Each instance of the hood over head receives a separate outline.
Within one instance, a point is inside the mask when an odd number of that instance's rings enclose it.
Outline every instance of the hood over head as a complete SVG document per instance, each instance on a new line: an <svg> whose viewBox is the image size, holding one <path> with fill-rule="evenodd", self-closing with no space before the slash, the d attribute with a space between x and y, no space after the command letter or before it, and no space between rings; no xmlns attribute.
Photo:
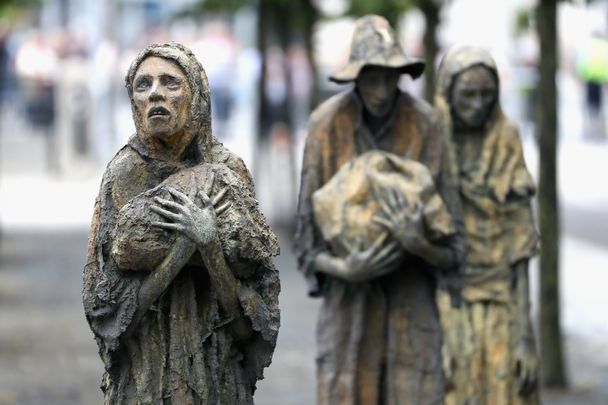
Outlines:
<svg viewBox="0 0 608 405"><path fill-rule="evenodd" d="M192 136L196 141L201 152L208 149L208 145L212 142L210 88L206 74L201 64L196 58L191 50L179 43L172 42L165 44L152 44L142 50L131 64L125 79L125 83L131 103L136 128L139 132L139 124L133 108L133 80L140 65L147 57L159 57L173 61L182 69L187 78L192 95L192 99L190 107L188 126Z"/></svg>

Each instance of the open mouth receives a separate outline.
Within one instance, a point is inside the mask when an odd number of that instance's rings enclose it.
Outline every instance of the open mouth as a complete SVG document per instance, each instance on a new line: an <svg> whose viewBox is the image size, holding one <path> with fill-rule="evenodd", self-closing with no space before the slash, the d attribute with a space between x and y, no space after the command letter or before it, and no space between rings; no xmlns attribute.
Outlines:
<svg viewBox="0 0 608 405"><path fill-rule="evenodd" d="M163 107L154 107L149 110L148 114L148 118L155 117L169 116L171 112L167 109Z"/></svg>

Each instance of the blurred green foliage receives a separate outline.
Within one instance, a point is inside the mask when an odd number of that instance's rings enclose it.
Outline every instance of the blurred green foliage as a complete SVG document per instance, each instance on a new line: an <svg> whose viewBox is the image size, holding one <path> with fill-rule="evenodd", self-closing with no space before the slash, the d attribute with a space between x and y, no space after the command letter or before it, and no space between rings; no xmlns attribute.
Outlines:
<svg viewBox="0 0 608 405"><path fill-rule="evenodd" d="M10 18L17 17L26 11L34 8L40 6L41 0L0 0L0 18Z"/></svg>

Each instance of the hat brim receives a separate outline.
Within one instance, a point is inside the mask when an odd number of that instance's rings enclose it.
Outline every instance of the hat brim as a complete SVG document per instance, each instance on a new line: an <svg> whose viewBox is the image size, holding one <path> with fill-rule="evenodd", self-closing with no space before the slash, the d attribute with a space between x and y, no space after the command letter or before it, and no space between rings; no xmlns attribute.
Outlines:
<svg viewBox="0 0 608 405"><path fill-rule="evenodd" d="M425 67L425 63L423 60L412 58L407 58L406 60L384 63L352 62L349 63L343 68L329 77L330 80L336 83L341 84L351 82L356 80L361 70L366 66L377 66L398 69L401 74L409 74L414 80L423 74Z"/></svg>

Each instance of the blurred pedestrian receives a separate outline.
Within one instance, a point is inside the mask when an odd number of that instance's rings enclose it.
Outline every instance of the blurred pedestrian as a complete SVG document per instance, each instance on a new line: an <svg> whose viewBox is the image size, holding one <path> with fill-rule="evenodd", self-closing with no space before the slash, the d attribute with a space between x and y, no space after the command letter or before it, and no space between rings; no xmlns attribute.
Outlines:
<svg viewBox="0 0 608 405"><path fill-rule="evenodd" d="M59 66L59 60L57 54L40 31L34 30L21 45L16 54L15 62L17 75L21 83L24 95L26 118L33 128L40 130L46 138L47 169L55 172L58 168L56 148L53 129L55 118L55 84L56 76Z"/></svg>
<svg viewBox="0 0 608 405"><path fill-rule="evenodd" d="M603 86L608 80L608 41L598 34L594 34L587 44L583 48L578 56L577 63L577 70L585 85L585 125L584 132L586 138L593 139L604 139L606 135L605 132L605 121L603 97Z"/></svg>

